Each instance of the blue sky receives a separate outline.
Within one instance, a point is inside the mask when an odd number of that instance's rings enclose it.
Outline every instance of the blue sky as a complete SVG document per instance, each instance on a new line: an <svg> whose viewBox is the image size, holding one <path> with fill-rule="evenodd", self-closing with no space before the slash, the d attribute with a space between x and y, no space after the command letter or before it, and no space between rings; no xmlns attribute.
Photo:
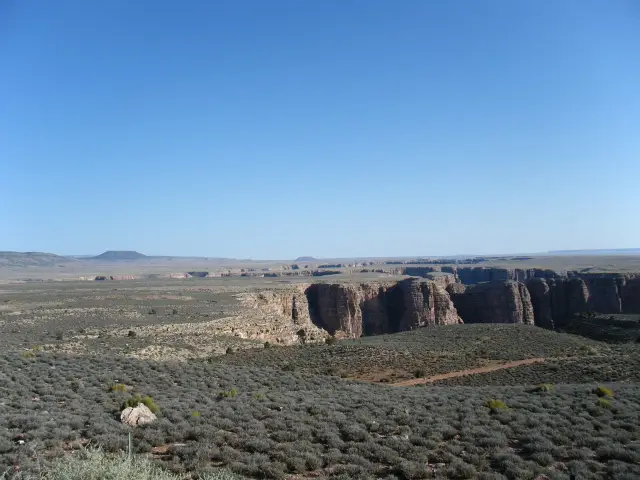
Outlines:
<svg viewBox="0 0 640 480"><path fill-rule="evenodd" d="M63 254L98 253L107 249L133 249L149 254L200 255L251 258L292 258L302 254L330 257L532 252L559 249L640 247L640 4L632 0L455 1L311 0L163 1L3 0L0 9L0 250L45 251Z"/></svg>

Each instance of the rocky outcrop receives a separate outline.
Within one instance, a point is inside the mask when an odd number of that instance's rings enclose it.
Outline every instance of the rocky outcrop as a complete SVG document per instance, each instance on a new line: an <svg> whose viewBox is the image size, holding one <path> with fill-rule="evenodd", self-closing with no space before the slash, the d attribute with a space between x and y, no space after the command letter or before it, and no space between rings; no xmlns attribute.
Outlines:
<svg viewBox="0 0 640 480"><path fill-rule="evenodd" d="M209 274L209 272L207 271L191 271L186 273L190 276L188 277L201 278L206 278Z"/></svg>
<svg viewBox="0 0 640 480"><path fill-rule="evenodd" d="M444 287L432 281L421 281L412 278L399 282L392 289L401 291L403 313L396 325L391 325L394 331L405 331L427 326L457 324L462 322L451 299Z"/></svg>
<svg viewBox="0 0 640 480"><path fill-rule="evenodd" d="M562 328L576 314L587 312L608 313L612 314L621 313L640 313L640 277L633 275L611 274L583 274L566 278L544 279L531 279L527 284L535 310L536 325L547 328Z"/></svg>
<svg viewBox="0 0 640 480"><path fill-rule="evenodd" d="M411 278L399 282L389 283L334 284L313 284L306 291L312 320L316 325L327 330L332 335L354 338L364 335L371 335L409 330L426 326L434 325L462 323L448 294L444 288L433 281Z"/></svg>
<svg viewBox="0 0 640 480"><path fill-rule="evenodd" d="M509 280L507 281L491 281L469 286L454 284L447 287L455 307L465 323L501 323L534 324L534 312L529 293L525 285L520 282Z"/></svg>
<svg viewBox="0 0 640 480"><path fill-rule="evenodd" d="M305 293L306 285L282 289L266 290L249 294L245 298L245 302L253 306L263 312L281 316L290 320L295 325L303 326L310 321L309 311L309 307Z"/></svg>
<svg viewBox="0 0 640 480"><path fill-rule="evenodd" d="M139 403L136 407L128 407L123 410L120 417L122 423L133 427L146 425L154 422L157 418L155 414L145 405L143 403Z"/></svg>

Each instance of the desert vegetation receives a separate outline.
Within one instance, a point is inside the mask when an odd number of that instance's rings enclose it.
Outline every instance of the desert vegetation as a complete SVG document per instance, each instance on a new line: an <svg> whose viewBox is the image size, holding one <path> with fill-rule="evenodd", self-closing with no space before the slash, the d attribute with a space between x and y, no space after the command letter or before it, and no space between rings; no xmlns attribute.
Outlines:
<svg viewBox="0 0 640 480"><path fill-rule="evenodd" d="M182 291L160 286L76 291L58 286L28 287L6 296L0 321L0 473L5 479L138 478L356 478L407 479L436 478L533 479L608 478L623 479L640 477L640 345L632 342L612 343L525 325L446 325L393 334L345 340L331 338L321 343L298 340L295 345L283 346L269 340L249 340L230 330L222 336L214 327L217 320L233 328L229 315L235 309L232 293L215 291L185 283ZM119 418L124 408L144 404L158 419L147 425L129 428ZM184 356L151 357L135 354L151 347L186 352ZM409 387L396 386L456 372L464 374ZM121 455L129 450L130 433L133 460ZM482 373L465 374L469 369L486 368Z"/></svg>
<svg viewBox="0 0 640 480"><path fill-rule="evenodd" d="M0 358L4 389L0 420L3 469L34 469L36 459L43 464L64 454L69 449L90 441L110 453L126 450L128 429L116 417L131 394L107 388L119 381L149 395L160 406L158 422L132 430L136 453L150 453L161 444L169 449L157 460L176 473L192 471L204 474L223 464L240 475L276 478L316 471L328 476L422 478L436 475L463 478L500 474L510 478L532 478L540 474L551 474L560 479L567 472L579 473L582 478L639 474L640 391L635 384L579 385L555 385L554 391L534 392L525 386L497 387L427 387L399 388L346 381L333 377L271 369L203 362L158 363L133 359L81 358L39 353L28 359L11 353Z"/></svg>

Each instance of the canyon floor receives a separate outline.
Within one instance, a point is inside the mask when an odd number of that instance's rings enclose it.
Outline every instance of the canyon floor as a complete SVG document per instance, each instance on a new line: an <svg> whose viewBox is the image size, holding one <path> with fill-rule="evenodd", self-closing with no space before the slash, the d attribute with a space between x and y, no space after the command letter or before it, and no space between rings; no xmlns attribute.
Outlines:
<svg viewBox="0 0 640 480"><path fill-rule="evenodd" d="M314 321L301 301L310 281L309 277L264 278L235 276L224 278L145 279L101 282L73 281L8 283L0 286L0 478L23 478L80 451L98 445L108 456L126 450L130 431L135 452L184 478L215 478L352 478L617 479L640 478L640 347L635 334L640 319L637 314L616 314L602 322L590 316L585 325L598 325L597 334L574 335L523 323L444 324L370 336L332 334ZM132 429L119 422L123 403L135 395L150 396L158 409L156 422ZM404 276L370 271L357 275L349 272L329 277L336 284L396 282ZM611 326L628 333L612 342L600 341ZM347 331L360 314L346 303Z"/></svg>

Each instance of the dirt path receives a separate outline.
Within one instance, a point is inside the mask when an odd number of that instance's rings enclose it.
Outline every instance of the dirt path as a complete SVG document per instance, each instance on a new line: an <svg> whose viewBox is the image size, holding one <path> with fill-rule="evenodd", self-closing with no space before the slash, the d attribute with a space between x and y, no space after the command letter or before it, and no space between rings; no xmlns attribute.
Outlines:
<svg viewBox="0 0 640 480"><path fill-rule="evenodd" d="M441 380L469 375L486 373L498 370L516 367L518 366L544 362L546 359L542 357L528 359L515 361L476 368L452 372L436 375L430 377L410 379L390 384L392 386L397 386L402 387L430 383Z"/></svg>

